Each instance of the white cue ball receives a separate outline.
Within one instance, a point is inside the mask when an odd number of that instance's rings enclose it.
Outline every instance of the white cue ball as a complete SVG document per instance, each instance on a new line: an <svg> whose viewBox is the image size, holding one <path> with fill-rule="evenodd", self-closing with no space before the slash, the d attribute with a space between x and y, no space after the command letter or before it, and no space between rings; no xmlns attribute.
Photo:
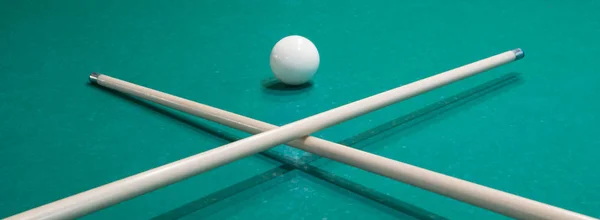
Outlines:
<svg viewBox="0 0 600 220"><path fill-rule="evenodd" d="M270 57L270 65L275 77L285 84L292 85L300 85L310 81L316 72L319 66L320 60L318 51L315 45L308 39L302 36L292 35L293 36L288 36L278 41L273 48Z"/></svg>

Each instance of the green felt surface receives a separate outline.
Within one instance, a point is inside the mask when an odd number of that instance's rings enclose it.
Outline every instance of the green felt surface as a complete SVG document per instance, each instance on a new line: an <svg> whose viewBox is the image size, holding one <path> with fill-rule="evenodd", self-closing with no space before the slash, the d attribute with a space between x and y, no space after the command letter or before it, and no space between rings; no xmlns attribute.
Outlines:
<svg viewBox="0 0 600 220"><path fill-rule="evenodd" d="M384 1L302 1L298 0L240 1L9 1L0 1L0 83L0 217L4 217L225 144L246 134L171 110L141 102L89 84L86 77L94 71L279 125L285 124L394 87L518 47L526 51L524 59L314 134L384 156L600 218L600 174L597 170L600 141L597 137L600 107L598 99L600 39L600 4L596 1ZM283 146L279 146L265 154L250 157L90 215L83 219L174 219L343 219L360 218L387 219L501 219L505 217L354 168ZM315 43L321 54L321 66L311 86L292 90L270 85L269 52L280 38L292 34L304 35Z"/></svg>

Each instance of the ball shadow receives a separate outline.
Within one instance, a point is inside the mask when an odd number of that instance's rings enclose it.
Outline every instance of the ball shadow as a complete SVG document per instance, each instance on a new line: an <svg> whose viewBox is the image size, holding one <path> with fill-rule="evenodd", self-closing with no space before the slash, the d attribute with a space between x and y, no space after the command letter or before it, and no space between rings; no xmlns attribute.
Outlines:
<svg viewBox="0 0 600 220"><path fill-rule="evenodd" d="M313 82L311 81L308 82L300 85L288 85L283 83L277 79L273 77L271 77L261 81L261 83L263 90L267 92L280 93L291 93L291 94L305 91L310 90L313 86Z"/></svg>
<svg viewBox="0 0 600 220"><path fill-rule="evenodd" d="M274 77L270 77L261 81L261 89L265 98L275 101L280 102L287 102L302 99L309 95L309 93L314 87L312 81L299 85L288 85L283 83Z"/></svg>

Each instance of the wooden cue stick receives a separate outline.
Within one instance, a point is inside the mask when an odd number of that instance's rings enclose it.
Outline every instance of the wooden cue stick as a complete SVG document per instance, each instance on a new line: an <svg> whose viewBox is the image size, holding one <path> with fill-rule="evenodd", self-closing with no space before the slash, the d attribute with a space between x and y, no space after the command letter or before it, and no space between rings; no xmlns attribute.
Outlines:
<svg viewBox="0 0 600 220"><path fill-rule="evenodd" d="M553 215L553 211L564 212L571 217L579 214L497 190L456 178L390 159L315 137L310 136L302 139L297 139L287 143L288 145L353 166L436 193L511 217L522 219L540 218L544 216L551 216L553 220L567 215ZM223 110L134 84L108 76L99 74L94 76L97 80L101 80L103 85L132 96L157 103L171 108L250 133L255 134L278 128L277 126Z"/></svg>
<svg viewBox="0 0 600 220"><path fill-rule="evenodd" d="M521 219L539 219L545 216L555 219L566 216L570 217L577 216L589 219L589 217L518 196L463 180L380 156L315 137L310 136L305 138L297 139L287 143L288 145L368 171L433 192L453 198L510 217ZM277 126L223 110L134 84L105 75L96 74L97 80L102 80L102 85L132 96L157 103L171 108L250 133L255 134L278 128ZM560 215L554 214L554 212L564 212Z"/></svg>
<svg viewBox="0 0 600 220"><path fill-rule="evenodd" d="M311 133L363 114L458 80L509 62L522 58L522 52L518 50L510 51L452 70L358 101L328 111L293 123L198 154L127 178L42 206L11 217L18 219L43 218L51 219L76 218L145 193L215 168L233 161L267 149L273 146L305 136ZM100 85L103 81L95 81Z"/></svg>

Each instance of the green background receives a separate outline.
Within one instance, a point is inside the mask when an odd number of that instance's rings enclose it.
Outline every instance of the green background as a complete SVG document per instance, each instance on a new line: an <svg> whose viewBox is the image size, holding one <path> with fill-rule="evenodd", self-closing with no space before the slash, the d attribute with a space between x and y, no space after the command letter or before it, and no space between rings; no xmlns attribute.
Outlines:
<svg viewBox="0 0 600 220"><path fill-rule="evenodd" d="M316 133L319 137L344 143L366 151L600 218L600 174L597 170L600 142L598 138L599 104L600 5L598 1L382 1L302 1L298 0L260 1L13 1L3 0L0 4L0 202L0 217L4 217L225 144L246 134L163 108L147 104L89 84L86 77L94 71L275 124L282 125L391 88L518 47L526 52L525 59ZM86 219L126 218L131 219L259 219L391 219L395 218L504 219L502 216L326 159L321 159L285 146L280 146L264 154L250 157L90 215ZM273 84L269 64L269 51L279 39L292 34L304 35L315 43L321 55L321 66L310 87L290 89ZM313 161L308 169L296 166Z"/></svg>

